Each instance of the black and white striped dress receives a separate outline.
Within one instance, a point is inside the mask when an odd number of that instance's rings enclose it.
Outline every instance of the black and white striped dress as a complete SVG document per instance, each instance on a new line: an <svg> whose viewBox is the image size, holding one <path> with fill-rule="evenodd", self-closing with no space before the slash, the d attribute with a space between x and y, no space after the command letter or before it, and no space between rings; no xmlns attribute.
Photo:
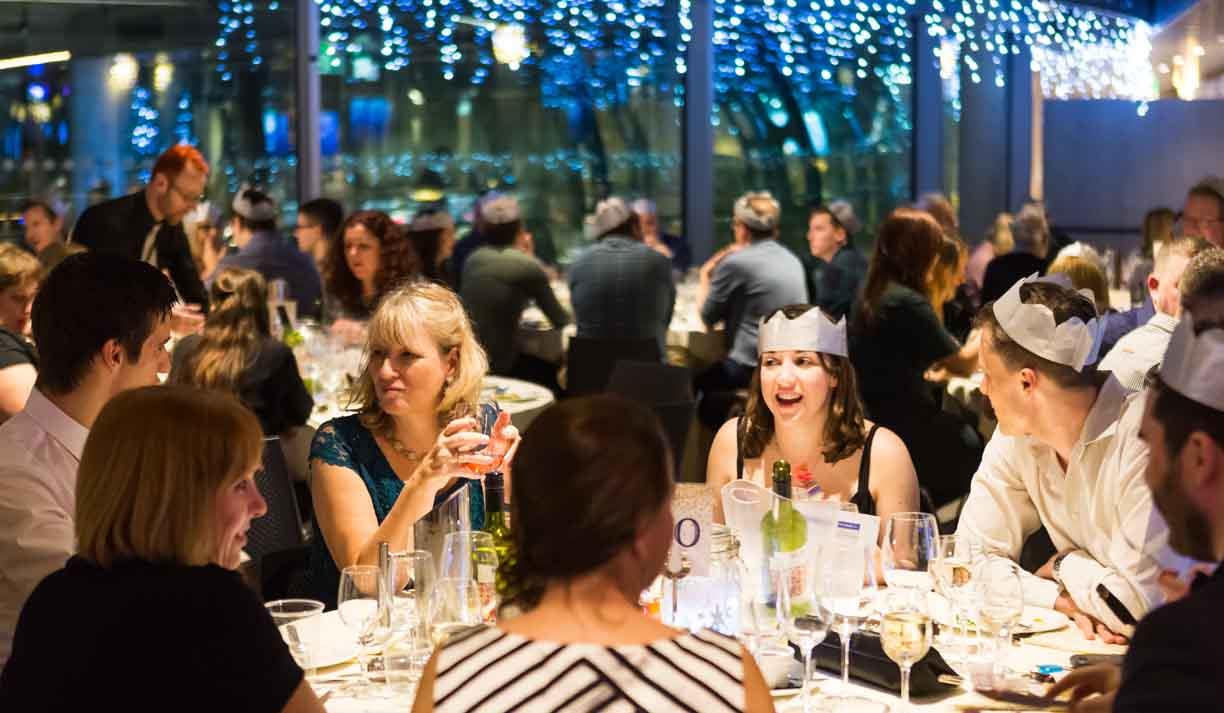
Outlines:
<svg viewBox="0 0 1224 713"><path fill-rule="evenodd" d="M735 640L713 632L687 633L645 645L604 646L593 644L564 644L535 640L493 628L480 628L451 639L439 653L433 693L437 713L565 712L624 711L719 713L745 710L741 645Z"/></svg>

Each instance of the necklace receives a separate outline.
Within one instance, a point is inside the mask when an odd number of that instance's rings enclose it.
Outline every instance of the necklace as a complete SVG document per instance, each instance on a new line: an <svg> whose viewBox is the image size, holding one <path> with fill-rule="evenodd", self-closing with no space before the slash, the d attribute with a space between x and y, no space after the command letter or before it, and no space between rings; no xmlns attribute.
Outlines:
<svg viewBox="0 0 1224 713"><path fill-rule="evenodd" d="M384 434L384 437L395 452L409 461L416 462L421 460L421 455L416 451L405 446L396 436L392 429L387 429Z"/></svg>

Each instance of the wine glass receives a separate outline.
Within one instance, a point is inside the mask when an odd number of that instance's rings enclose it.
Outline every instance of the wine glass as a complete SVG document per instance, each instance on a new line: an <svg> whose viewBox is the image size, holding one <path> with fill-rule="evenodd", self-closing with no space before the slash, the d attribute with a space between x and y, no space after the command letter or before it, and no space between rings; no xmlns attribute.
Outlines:
<svg viewBox="0 0 1224 713"><path fill-rule="evenodd" d="M919 512L901 512L890 515L885 525L882 543L882 559L884 578L889 587L912 588L927 591L933 588L933 569L938 560L938 523L933 515Z"/></svg>
<svg viewBox="0 0 1224 713"><path fill-rule="evenodd" d="M388 601L391 607L391 640L384 653L384 668L389 686L402 692L409 690L420 679L433 647L429 631L429 602L436 577L431 553L423 551L407 551L390 554L387 584L390 594Z"/></svg>
<svg viewBox="0 0 1224 713"><path fill-rule="evenodd" d="M849 695L849 660L851 637L874 611L877 587L869 544L863 542L858 533L839 531L825 547L822 558L823 580L820 595L840 639L841 651L842 695L829 701L833 707L839 706L852 710L861 703L870 707L870 701Z"/></svg>
<svg viewBox="0 0 1224 713"><path fill-rule="evenodd" d="M992 672L996 680L1004 674L1004 658L1010 647L1013 626L1023 613L1024 603L1022 584L1017 565L1011 561L1000 557L989 557L982 562L978 573L979 587L979 600L978 617L979 627L994 638L994 659Z"/></svg>
<svg viewBox="0 0 1224 713"><path fill-rule="evenodd" d="M904 706L908 707L910 698L909 684L912 665L923 658L930 649L932 641L932 624L927 605L927 599L925 590L890 588L885 597L885 605L880 630L881 643L885 654L899 666L901 674L901 697Z"/></svg>
<svg viewBox="0 0 1224 713"><path fill-rule="evenodd" d="M439 647L454 633L485 623L480 593L476 583L472 579L443 577L437 580L430 603L430 629L434 645Z"/></svg>
<svg viewBox="0 0 1224 713"><path fill-rule="evenodd" d="M290 652L295 660L308 676L313 674L313 664L311 648L318 638L317 625L318 621L308 621L321 614L325 603L314 600L304 599L282 599L268 602L264 605L272 617L275 624L282 629L288 639Z"/></svg>
<svg viewBox="0 0 1224 713"><path fill-rule="evenodd" d="M496 574L499 563L492 534L480 531L462 530L446 535L443 548L441 576L446 578L470 580L476 584L480 595L483 615L486 622L491 624L496 623L498 600L496 589Z"/></svg>
<svg viewBox="0 0 1224 713"><path fill-rule="evenodd" d="M356 697L369 696L371 689L366 650L387 635L388 630L383 621L383 611L380 605L383 583L378 566L357 565L344 568L341 572L337 598L339 616L343 623L356 634L359 646L358 659L361 676L350 693Z"/></svg>
<svg viewBox="0 0 1224 713"><path fill-rule="evenodd" d="M948 648L959 648L958 643L967 646L969 614L974 594L975 582L973 575L973 570L981 555L981 550L978 544L958 535L944 535L939 538L939 559L935 568L937 588L948 602L951 625L951 640Z"/></svg>
<svg viewBox="0 0 1224 713"><path fill-rule="evenodd" d="M801 688L802 709L805 713L809 710L812 657L813 649L826 637L829 627L829 618L820 606L818 569L811 557L805 558L799 553L776 554L772 559L772 568L778 575L777 619L782 630L789 640L795 644L803 655L804 664Z"/></svg>

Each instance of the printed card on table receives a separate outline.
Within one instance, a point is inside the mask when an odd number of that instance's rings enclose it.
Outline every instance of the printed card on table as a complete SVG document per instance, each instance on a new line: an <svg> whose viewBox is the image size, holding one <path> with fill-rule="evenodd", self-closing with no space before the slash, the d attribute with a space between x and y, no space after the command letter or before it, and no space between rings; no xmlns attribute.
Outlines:
<svg viewBox="0 0 1224 713"><path fill-rule="evenodd" d="M674 573L681 570L681 554L688 561L690 569L688 576L708 577L710 562L710 540L712 532L713 492L703 484L677 483L672 503L674 523L672 546L668 558L668 569Z"/></svg>

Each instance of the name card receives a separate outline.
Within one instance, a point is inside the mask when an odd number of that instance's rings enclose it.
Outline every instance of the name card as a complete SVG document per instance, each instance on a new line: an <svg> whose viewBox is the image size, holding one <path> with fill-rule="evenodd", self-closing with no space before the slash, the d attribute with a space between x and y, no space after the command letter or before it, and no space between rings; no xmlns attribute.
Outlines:
<svg viewBox="0 0 1224 713"><path fill-rule="evenodd" d="M688 576L705 577L709 575L710 565L710 539L712 534L713 492L703 484L682 483L676 485L672 505L674 523L671 547L668 557L668 570L679 573L682 568L682 558L687 561L689 568Z"/></svg>

